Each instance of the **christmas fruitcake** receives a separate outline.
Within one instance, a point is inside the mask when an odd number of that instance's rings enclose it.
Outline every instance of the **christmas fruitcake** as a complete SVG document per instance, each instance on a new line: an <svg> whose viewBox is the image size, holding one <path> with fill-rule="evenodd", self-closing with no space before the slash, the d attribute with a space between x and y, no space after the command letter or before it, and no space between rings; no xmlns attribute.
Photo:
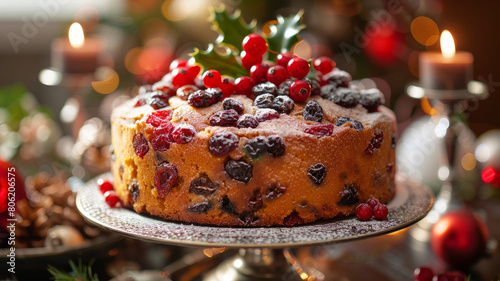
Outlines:
<svg viewBox="0 0 500 281"><path fill-rule="evenodd" d="M243 21L237 21L249 31L242 38L242 46L230 46L228 54L220 55L211 45L208 51L196 51L189 62L178 59L171 64L171 72L158 82L141 87L137 95L115 109L111 120L112 132L114 188L123 204L140 213L145 213L171 220L192 223L231 226L249 226L296 225L353 214L357 205L373 197L386 204L394 196L395 152L396 123L391 111L382 106L383 96L378 89L361 89L355 86L348 73L338 69L331 59L324 57L308 60L297 57L287 51L298 38L276 47L276 34L258 35ZM237 16L216 17L222 35L227 17L234 20ZM291 21L300 22L300 14L287 18L280 18L292 26ZM282 28L278 20L275 30ZM236 49L243 50L238 57ZM297 24L297 33L302 26Z"/></svg>

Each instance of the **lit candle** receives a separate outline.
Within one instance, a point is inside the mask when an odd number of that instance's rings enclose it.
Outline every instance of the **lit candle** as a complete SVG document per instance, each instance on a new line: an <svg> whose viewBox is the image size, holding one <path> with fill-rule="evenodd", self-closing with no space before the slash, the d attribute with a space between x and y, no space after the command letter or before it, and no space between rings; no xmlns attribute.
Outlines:
<svg viewBox="0 0 500 281"><path fill-rule="evenodd" d="M102 63L102 56L104 48L102 41L94 37L85 38L83 30L79 23L73 23L70 27L68 34L68 38L57 38L52 43L52 52L51 56L52 62L52 66L66 73L93 73Z"/></svg>
<svg viewBox="0 0 500 281"><path fill-rule="evenodd" d="M437 52L425 52L420 54L419 59L419 64L420 68L419 73L421 85L424 88L443 90L457 90L466 89L468 82L472 80L473 70L473 55L468 52L455 52L455 46L453 38L450 32L446 30L441 35L440 43L441 45L441 53Z"/></svg>

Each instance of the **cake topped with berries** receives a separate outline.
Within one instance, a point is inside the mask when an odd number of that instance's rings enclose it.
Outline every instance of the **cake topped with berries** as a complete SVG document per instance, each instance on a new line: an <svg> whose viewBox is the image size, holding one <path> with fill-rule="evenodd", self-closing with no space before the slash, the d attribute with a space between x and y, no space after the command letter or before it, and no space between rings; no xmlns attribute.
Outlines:
<svg viewBox="0 0 500 281"><path fill-rule="evenodd" d="M169 73L154 84L141 86L137 95L114 110L112 117L112 131L114 187L123 205L142 213L147 213L170 220L192 223L231 226L249 226L296 225L353 214L357 206L372 197L386 204L394 196L395 148L396 125L393 113L383 106L383 96L378 89L360 89L354 86L348 73L337 68L334 61L326 57L306 59L295 56L290 50L299 41L298 34L302 28L301 13L285 18L279 17L270 34L258 35L254 26L248 25L237 15L229 15L223 10L214 10L215 25L220 34L217 46L212 45L205 51L195 50L190 60L177 59L172 62ZM224 36L228 26L236 24L245 34L228 38Z"/></svg>

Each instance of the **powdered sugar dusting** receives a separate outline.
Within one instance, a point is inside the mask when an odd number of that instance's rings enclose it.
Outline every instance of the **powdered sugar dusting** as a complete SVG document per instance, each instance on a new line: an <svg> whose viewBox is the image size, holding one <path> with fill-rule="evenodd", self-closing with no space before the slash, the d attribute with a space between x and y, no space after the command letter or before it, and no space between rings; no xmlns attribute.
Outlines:
<svg viewBox="0 0 500 281"><path fill-rule="evenodd" d="M373 219L369 221L361 221L354 216L291 227L263 227L255 228L210 226L187 224L169 221L147 215L139 214L132 210L121 208L114 209L108 207L98 189L96 180L91 180L78 192L77 201L77 208L87 220L101 227L117 233L135 238L171 244L216 247L273 247L277 248L339 242L365 238L391 232L408 226L424 217L431 207L434 200L430 190L418 183L396 178L396 197L388 204L389 212L387 219L380 221Z"/></svg>

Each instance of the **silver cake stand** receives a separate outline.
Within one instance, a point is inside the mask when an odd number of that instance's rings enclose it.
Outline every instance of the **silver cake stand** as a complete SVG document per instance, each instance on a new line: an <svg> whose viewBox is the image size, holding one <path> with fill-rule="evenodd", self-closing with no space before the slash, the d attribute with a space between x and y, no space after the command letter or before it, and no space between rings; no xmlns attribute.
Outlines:
<svg viewBox="0 0 500 281"><path fill-rule="evenodd" d="M222 247L239 249L237 254L225 260L215 268L203 275L204 281L257 280L321 280L325 278L301 265L289 252L287 248L344 242L378 236L402 229L409 226L423 218L432 207L434 200L431 190L421 184L398 177L396 181L396 197L388 204L389 212L387 219L379 221L374 219L367 221L361 221L354 216L291 227L260 227L256 228L240 227L226 227L197 225L163 220L155 217L140 214L125 208L109 208L99 190L95 179L88 182L78 193L76 203L78 209L86 220L107 230L137 239L166 244L211 248ZM104 177L111 177L108 173Z"/></svg>

